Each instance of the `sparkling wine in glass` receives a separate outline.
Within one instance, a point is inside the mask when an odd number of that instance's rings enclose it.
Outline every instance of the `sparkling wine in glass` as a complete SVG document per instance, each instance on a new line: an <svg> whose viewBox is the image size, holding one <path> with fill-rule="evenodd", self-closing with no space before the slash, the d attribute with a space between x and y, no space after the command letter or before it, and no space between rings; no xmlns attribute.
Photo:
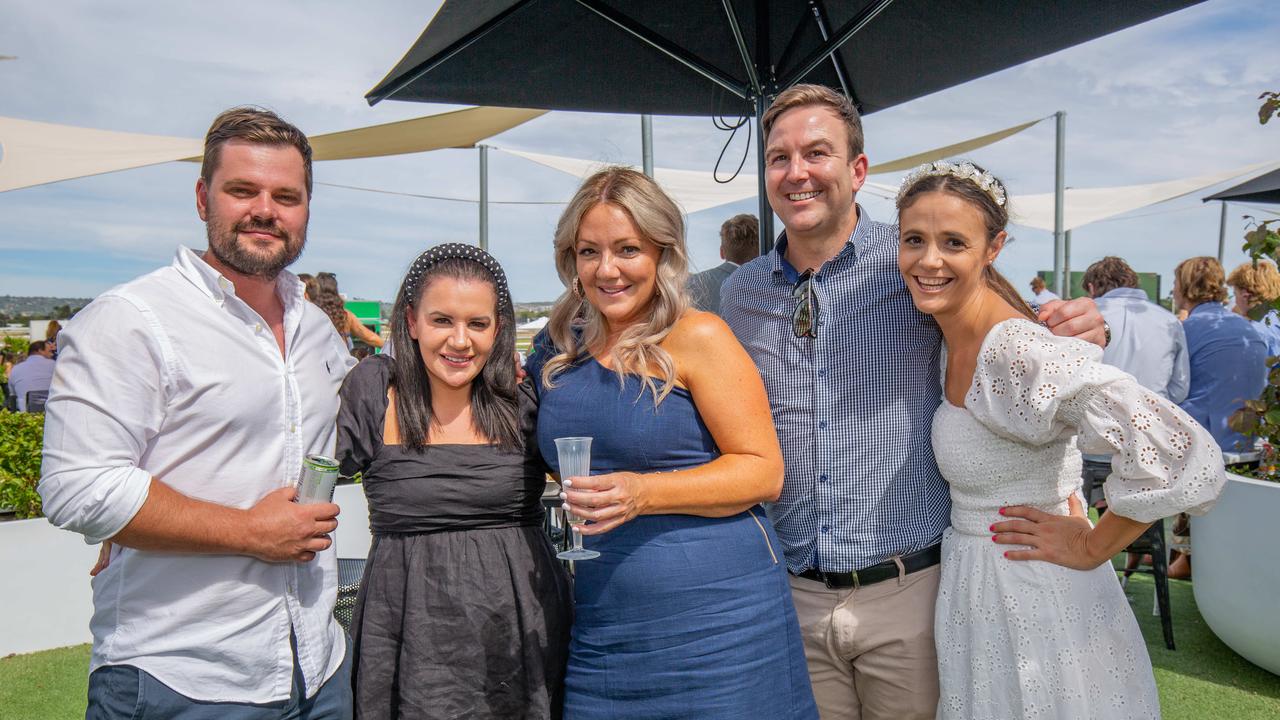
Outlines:
<svg viewBox="0 0 1280 720"><path fill-rule="evenodd" d="M590 465L590 448L592 437L566 437L555 439L560 475L562 481L571 477L580 477L589 475ZM571 531L573 547L557 554L558 558L564 560L585 560L600 557L600 552L583 548L583 540L580 527L585 523L585 519L566 509L565 519Z"/></svg>

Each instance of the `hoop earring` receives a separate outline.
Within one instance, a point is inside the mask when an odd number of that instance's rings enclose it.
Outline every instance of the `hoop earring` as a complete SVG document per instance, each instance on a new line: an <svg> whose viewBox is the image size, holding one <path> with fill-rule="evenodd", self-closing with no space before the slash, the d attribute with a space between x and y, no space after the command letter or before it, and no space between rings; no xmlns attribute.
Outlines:
<svg viewBox="0 0 1280 720"><path fill-rule="evenodd" d="M582 300L585 294L585 290L579 277L575 277L570 287L571 292L577 299Z"/></svg>

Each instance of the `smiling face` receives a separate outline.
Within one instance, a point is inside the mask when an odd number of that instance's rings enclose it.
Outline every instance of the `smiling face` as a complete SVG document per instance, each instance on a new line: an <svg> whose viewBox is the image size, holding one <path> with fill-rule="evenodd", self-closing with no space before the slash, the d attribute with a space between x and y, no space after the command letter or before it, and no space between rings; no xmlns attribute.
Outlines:
<svg viewBox="0 0 1280 720"><path fill-rule="evenodd" d="M644 237L626 212L620 206L610 203L600 203L588 210L582 217L575 244L576 272L581 282L585 298L604 318L609 328L615 331L645 318L656 292L658 265L663 252L656 244Z"/></svg>
<svg viewBox="0 0 1280 720"><path fill-rule="evenodd" d="M468 387L484 367L492 352L497 334L496 295L492 284L478 280L447 277L437 277L429 281L416 307L406 308L409 335L416 341L432 386L442 385L454 389Z"/></svg>
<svg viewBox="0 0 1280 720"><path fill-rule="evenodd" d="M850 156L848 132L844 124L830 108L818 105L796 107L778 116L771 129L766 143L766 190L771 207L783 222L790 237L803 238L809 237L824 238L851 231L855 219L854 196L865 182L867 166L866 155Z"/></svg>
<svg viewBox="0 0 1280 720"><path fill-rule="evenodd" d="M196 191L198 215L206 222L209 250L220 263L242 275L272 279L299 256L304 248L309 211L305 166L301 153L290 145L271 145L231 139L222 147L218 162L207 184L203 177L197 181Z"/></svg>
<svg viewBox="0 0 1280 720"><path fill-rule="evenodd" d="M936 316L954 313L989 290L983 272L997 257L1007 235L1002 230L992 241L987 239L988 230L982 212L968 201L948 192L934 191L920 194L911 204L899 212L900 242L898 260L899 268L917 308L925 313Z"/></svg>

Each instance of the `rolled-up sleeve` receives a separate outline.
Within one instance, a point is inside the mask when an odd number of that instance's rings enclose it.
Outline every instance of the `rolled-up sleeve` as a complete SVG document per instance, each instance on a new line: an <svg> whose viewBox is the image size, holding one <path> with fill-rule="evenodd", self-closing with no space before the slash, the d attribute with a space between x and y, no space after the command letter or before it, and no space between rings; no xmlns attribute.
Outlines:
<svg viewBox="0 0 1280 720"><path fill-rule="evenodd" d="M59 353L46 410L42 474L38 488L47 518L58 527L83 534L89 544L112 538L132 520L147 498L152 473L139 466L150 440L159 432L164 418L167 370L162 336L147 310L122 297L106 294L87 306L59 336Z"/></svg>

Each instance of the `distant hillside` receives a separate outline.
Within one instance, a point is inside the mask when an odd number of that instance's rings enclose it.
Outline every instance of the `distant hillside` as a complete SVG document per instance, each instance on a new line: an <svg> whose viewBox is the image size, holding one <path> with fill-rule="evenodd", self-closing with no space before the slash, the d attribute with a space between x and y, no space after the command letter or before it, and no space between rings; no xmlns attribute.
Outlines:
<svg viewBox="0 0 1280 720"><path fill-rule="evenodd" d="M0 314L9 318L14 318L24 316L32 318L46 318L61 314L57 311L67 308L74 310L81 308L90 302L91 298L36 297L0 295Z"/></svg>

